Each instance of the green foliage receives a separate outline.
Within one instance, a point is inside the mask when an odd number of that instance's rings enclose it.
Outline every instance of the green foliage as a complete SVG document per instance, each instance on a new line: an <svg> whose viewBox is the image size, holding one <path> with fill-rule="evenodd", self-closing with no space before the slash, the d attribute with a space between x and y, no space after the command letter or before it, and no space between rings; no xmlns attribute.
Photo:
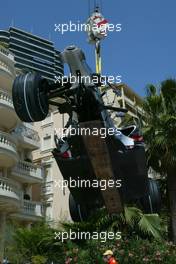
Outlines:
<svg viewBox="0 0 176 264"><path fill-rule="evenodd" d="M139 120L138 120L134 117L130 115L127 113L122 119L121 123L120 124L121 127L126 126L135 125L133 124L138 124Z"/></svg>
<svg viewBox="0 0 176 264"><path fill-rule="evenodd" d="M39 255L35 256L32 256L32 264L45 264L47 261L48 260L44 257Z"/></svg>
<svg viewBox="0 0 176 264"><path fill-rule="evenodd" d="M145 258L151 260L147 263L156 263L157 258L161 259L162 263L174 263L176 255L176 247L171 243L167 243L158 239L156 233L160 231L160 221L157 215L147 215L142 213L141 210L134 207L125 207L124 215L118 216L109 216L104 210L100 210L88 223L82 223L62 224L67 228L77 231L87 230L90 231L113 231L120 230L122 233L122 240L108 240L104 243L100 240L73 241L68 240L63 243L54 239L55 230L43 223L35 225L30 229L24 228L19 228L15 231L13 245L13 254L11 251L11 258L8 254L9 259L15 264L20 264L28 261L34 264L41 264L50 263L53 261L58 264L63 264L67 259L72 259L71 263L84 264L93 264L91 263L103 264L102 255L105 250L110 249L114 252L116 257L120 262L120 264L132 263L139 264L145 262ZM147 236L141 235L147 233ZM164 262L167 258L168 262Z"/></svg>
<svg viewBox="0 0 176 264"><path fill-rule="evenodd" d="M31 261L32 257L35 256L42 256L52 261L57 260L57 258L63 259L62 254L62 253L64 245L59 241L55 240L55 230L51 228L47 225L43 223L39 223L39 224L33 226L31 229L27 228L19 228L14 232L13 239L13 245L10 246L8 251L8 255L10 259L14 262L14 258L15 259L19 260L19 264L20 263L24 261Z"/></svg>
<svg viewBox="0 0 176 264"><path fill-rule="evenodd" d="M81 231L87 231L91 232L98 231L96 232L107 231L112 231L114 232L121 231L124 237L129 237L130 235L134 236L138 238L139 237L143 238L145 235L149 238L161 239L164 233L164 229L162 225L161 226L161 221L160 217L156 214L145 214L139 209L135 207L124 207L124 213L120 215L109 215L105 210L101 210L91 218L88 222L72 223L63 223L64 228L67 230L72 230L76 232Z"/></svg>
<svg viewBox="0 0 176 264"><path fill-rule="evenodd" d="M84 264L90 264L94 263L103 264L102 255L105 250L110 249L113 251L116 258L120 264L138 264L145 263L154 264L158 263L169 264L175 264L176 254L176 247L172 243L164 242L159 242L154 240L152 241L132 238L127 240L127 239L119 241L109 241L104 244L99 241L95 241L91 240L86 242L86 245L80 247L75 251L73 243L73 251L70 256L73 260L72 264L73 263Z"/></svg>
<svg viewBox="0 0 176 264"><path fill-rule="evenodd" d="M94 240L86 241L86 244L82 245L78 245L72 242L69 243L68 250L66 245L65 251L62 252L64 260L58 259L57 264L63 264L66 259L70 258L73 261L70 263L83 264L93 264L91 263L103 264L102 254L105 250L109 249L113 250L114 254L116 258L120 264L138 264L145 263L154 264L158 263L169 264L175 264L176 254L176 247L172 243L155 241L155 240L151 241L147 240L137 239L132 238L130 239L126 239L119 241L108 241L107 243L103 243Z"/></svg>
<svg viewBox="0 0 176 264"><path fill-rule="evenodd" d="M130 225L134 230L139 228L139 230L143 233L153 237L156 239L160 239L162 238L162 234L164 231L163 227L162 229L161 221L160 217L156 214L143 214L141 210L135 207L125 207L124 216L122 216L126 223ZM140 231L139 234L140 236Z"/></svg>
<svg viewBox="0 0 176 264"><path fill-rule="evenodd" d="M162 174L167 173L170 168L175 168L176 166L176 111L176 80L170 79L161 83L160 89L152 85L147 87L147 95L144 102L143 106L146 116L146 123L143 129L145 141L147 144L148 161L150 166L155 170Z"/></svg>
<svg viewBox="0 0 176 264"><path fill-rule="evenodd" d="M138 239L130 239L132 240L127 240L121 241L118 244L114 245L114 251L116 256L120 263L121 264L131 264L136 263L134 264L148 263L153 264L158 263L173 264L175 263L176 251L176 247L171 243L164 242L152 241Z"/></svg>
<svg viewBox="0 0 176 264"><path fill-rule="evenodd" d="M161 83L160 89L152 85L148 86L147 91L147 96L144 102L143 108L146 114L146 123L144 129L144 138L147 145L147 150L148 166L151 167L165 177L167 177L167 194L166 199L169 198L165 203L165 206L168 202L168 208L170 211L170 220L169 235L172 240L176 245L176 228L175 230L176 221L175 217L176 211L175 207L176 201L176 179L175 175L176 167L176 105L176 79L169 79Z"/></svg>

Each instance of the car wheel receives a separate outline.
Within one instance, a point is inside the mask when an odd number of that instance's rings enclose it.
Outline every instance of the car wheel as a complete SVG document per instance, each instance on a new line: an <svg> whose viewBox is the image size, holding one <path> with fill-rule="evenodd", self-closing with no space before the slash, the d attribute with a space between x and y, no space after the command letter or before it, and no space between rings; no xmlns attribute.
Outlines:
<svg viewBox="0 0 176 264"><path fill-rule="evenodd" d="M17 114L22 121L27 122L32 122L41 121L45 119L48 114L49 109L49 105L47 95L47 88L48 84L47 80L42 78L38 73L33 73L29 72L29 73L17 76L14 82L12 90L12 95L14 107Z"/></svg>

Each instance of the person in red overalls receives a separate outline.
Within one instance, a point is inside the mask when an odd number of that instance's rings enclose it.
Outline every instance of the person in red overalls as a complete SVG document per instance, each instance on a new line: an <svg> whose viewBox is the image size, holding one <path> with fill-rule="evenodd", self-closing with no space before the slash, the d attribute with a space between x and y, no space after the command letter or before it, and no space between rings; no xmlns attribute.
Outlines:
<svg viewBox="0 0 176 264"><path fill-rule="evenodd" d="M119 262L117 262L113 256L113 252L111 250L107 250L103 255L103 258L106 263L111 264L119 264Z"/></svg>

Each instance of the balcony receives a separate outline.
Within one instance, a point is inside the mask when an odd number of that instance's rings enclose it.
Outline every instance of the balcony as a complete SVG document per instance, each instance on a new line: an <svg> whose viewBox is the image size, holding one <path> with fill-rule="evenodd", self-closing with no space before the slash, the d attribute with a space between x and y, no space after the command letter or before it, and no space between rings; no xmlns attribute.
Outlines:
<svg viewBox="0 0 176 264"><path fill-rule="evenodd" d="M41 220L44 215L43 211L43 207L42 203L38 202L35 202L26 200L22 200L22 205L19 212L12 214L11 213L11 217L15 218L22 221L29 222L33 221L32 222Z"/></svg>
<svg viewBox="0 0 176 264"><path fill-rule="evenodd" d="M16 214L10 215L14 218L17 218L19 220L28 222L33 221L37 221L41 220L44 215L43 212L43 207L42 203L38 202L29 201L27 200L23 200L22 202L22 206L19 212L15 213Z"/></svg>
<svg viewBox="0 0 176 264"><path fill-rule="evenodd" d="M14 65L15 61L14 60L14 56L6 49L0 46L0 81L1 87L5 88L6 89L10 90L12 86L13 80L15 77L15 70Z"/></svg>
<svg viewBox="0 0 176 264"><path fill-rule="evenodd" d="M38 202L28 201L27 200L25 201L24 199L23 204L23 210L22 208L23 214L31 216L42 217L43 215L43 208L42 203Z"/></svg>
<svg viewBox="0 0 176 264"><path fill-rule="evenodd" d="M30 151L36 150L40 148L40 139L38 133L33 129L26 125L23 124L16 127L13 132L13 136L14 134L18 140L19 144L22 148L28 149L32 150Z"/></svg>
<svg viewBox="0 0 176 264"><path fill-rule="evenodd" d="M136 107L135 102L136 101L132 100L126 96L124 96L125 101L133 108L135 108Z"/></svg>
<svg viewBox="0 0 176 264"><path fill-rule="evenodd" d="M0 91L0 126L5 130L10 130L16 126L19 119L18 118L14 110L13 104L11 96L7 93L1 90ZM8 123L7 121L8 119Z"/></svg>
<svg viewBox="0 0 176 264"><path fill-rule="evenodd" d="M6 57L4 58L8 58L8 60L12 60L10 61L14 62L14 55L7 49L0 45L0 54L2 54Z"/></svg>
<svg viewBox="0 0 176 264"><path fill-rule="evenodd" d="M17 184L11 180L7 178L0 177L0 208L1 212L3 210L7 212L15 212L19 210L20 208L22 196L22 192Z"/></svg>
<svg viewBox="0 0 176 264"><path fill-rule="evenodd" d="M2 132L0 130L0 167L4 167L8 168L14 166L18 161L18 156L16 146L16 144L14 140L11 135L7 134L8 133Z"/></svg>
<svg viewBox="0 0 176 264"><path fill-rule="evenodd" d="M144 115L144 109L143 111L142 107L138 106L137 107L138 112L142 115Z"/></svg>
<svg viewBox="0 0 176 264"><path fill-rule="evenodd" d="M139 113L143 115L143 110L141 106L137 104L138 103L132 100L126 96L124 96L124 97L126 104L128 104L131 109L134 109L135 113L139 112Z"/></svg>
<svg viewBox="0 0 176 264"><path fill-rule="evenodd" d="M17 180L23 183L32 183L30 184L37 183L41 183L43 179L42 175L42 171L41 167L37 166L34 164L29 162L23 161L19 161L13 169L12 167L11 174L16 180Z"/></svg>
<svg viewBox="0 0 176 264"><path fill-rule="evenodd" d="M138 116L136 115L137 114L128 109L128 108L127 106L128 111L128 115L129 115L135 118L138 118Z"/></svg>

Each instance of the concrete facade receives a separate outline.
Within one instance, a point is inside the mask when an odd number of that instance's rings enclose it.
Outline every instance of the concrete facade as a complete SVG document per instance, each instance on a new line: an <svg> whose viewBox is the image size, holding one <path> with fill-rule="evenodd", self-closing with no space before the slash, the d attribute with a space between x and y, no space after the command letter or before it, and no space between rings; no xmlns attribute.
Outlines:
<svg viewBox="0 0 176 264"><path fill-rule="evenodd" d="M63 127L67 119L67 117L63 115L59 114L57 110L53 110L49 115L44 121L35 123L35 128L38 132L41 140L41 148L33 152L33 158L34 162L43 166L45 176L43 188L43 199L45 206L45 216L47 221L51 222L51 224L56 225L61 221L65 220L67 221L71 220L69 210L69 192L68 188L63 189L59 188L57 182L63 180L62 175L52 154L52 151L55 146L54 137L54 133L55 129L58 129Z"/></svg>
<svg viewBox="0 0 176 264"><path fill-rule="evenodd" d="M42 168L33 164L31 158L32 151L40 147L40 140L37 133L34 129L32 125L22 123L17 116L14 109L12 99L12 84L16 75L14 63L15 64L13 53L11 53L1 45L0 48L0 261L2 261L4 254L4 236L7 220L10 218L17 219L15 220L24 225L28 225L41 219L43 214L42 204L39 200L35 201L32 194L32 189L34 184L41 184L43 180Z"/></svg>

